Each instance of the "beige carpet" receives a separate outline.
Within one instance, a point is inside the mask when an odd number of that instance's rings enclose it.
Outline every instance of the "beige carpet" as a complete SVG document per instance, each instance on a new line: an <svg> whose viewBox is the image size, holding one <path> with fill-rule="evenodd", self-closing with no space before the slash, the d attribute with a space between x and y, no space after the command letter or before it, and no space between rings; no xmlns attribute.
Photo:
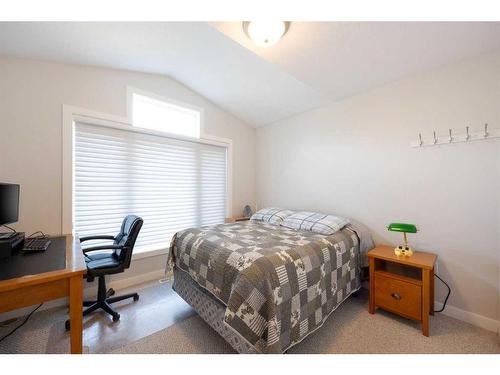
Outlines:
<svg viewBox="0 0 500 375"><path fill-rule="evenodd" d="M292 354L307 353L500 353L500 345L496 334L440 314L431 317L431 337L426 337L421 334L420 325L389 313L378 310L374 316L367 313L366 294L357 298L350 298L332 314L323 327L289 350ZM111 353L233 353L232 348L200 318L196 315L161 331L115 350Z"/></svg>
<svg viewBox="0 0 500 375"><path fill-rule="evenodd" d="M358 298L350 298L337 309L320 329L289 350L290 353L500 353L500 347L497 335L441 314L431 317L431 337L421 336L420 325L380 310L374 316L367 313L367 291L363 292ZM94 314L85 320L84 340L85 352L96 353L233 353L232 348L200 318L191 309L171 288L169 284L154 284L132 289L139 290L141 298L137 303L123 302L116 307L122 316L121 322L113 323L107 314ZM68 353L69 337L63 326L68 313L66 308L56 308L35 313L28 323L0 344L0 353ZM0 337L18 325L19 321L0 328Z"/></svg>
<svg viewBox="0 0 500 375"><path fill-rule="evenodd" d="M169 283L152 282L139 285L117 292L121 294L139 291L140 299L136 302L129 300L113 304L114 308L121 314L120 322L113 322L108 314L97 312L88 317L84 317L84 325L83 340L85 353L105 353L169 327L195 314L191 307L182 300L172 289ZM26 324L9 337L0 343L0 354L12 353L35 354L56 354L69 352L69 334L65 329L65 321L68 317L68 309L64 307L57 307L46 310L37 311ZM0 322L0 338L24 321L24 316L15 321Z"/></svg>

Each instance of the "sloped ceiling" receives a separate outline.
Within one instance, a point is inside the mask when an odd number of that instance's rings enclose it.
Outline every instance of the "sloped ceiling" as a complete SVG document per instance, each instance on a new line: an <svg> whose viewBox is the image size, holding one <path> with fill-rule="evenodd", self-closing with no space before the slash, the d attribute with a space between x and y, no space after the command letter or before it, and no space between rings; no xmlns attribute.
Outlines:
<svg viewBox="0 0 500 375"><path fill-rule="evenodd" d="M271 63L275 64L294 77L327 96L331 100L338 100L414 74L432 69L477 55L500 49L500 22L351 22L292 22L289 30L278 44L269 48L256 47L242 32L240 22L220 22L211 24L226 35Z"/></svg>
<svg viewBox="0 0 500 375"><path fill-rule="evenodd" d="M500 49L500 23L312 23L293 22L287 34L277 45L266 49L255 47L244 35L239 22L196 23L184 22L139 23L135 22L87 23L0 23L0 55L4 55L100 66L167 75L172 77L253 126L262 126L319 106L333 100L338 100L413 74L480 54Z"/></svg>

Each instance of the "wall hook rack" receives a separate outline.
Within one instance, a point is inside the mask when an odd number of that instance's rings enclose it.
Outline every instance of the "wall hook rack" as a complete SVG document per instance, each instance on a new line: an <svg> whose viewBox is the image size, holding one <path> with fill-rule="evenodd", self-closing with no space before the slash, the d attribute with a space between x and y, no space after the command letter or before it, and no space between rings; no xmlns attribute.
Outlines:
<svg viewBox="0 0 500 375"><path fill-rule="evenodd" d="M480 131L472 132L470 126L465 126L465 132L462 134L457 134L450 128L447 135L437 135L436 131L433 130L432 137L425 139L420 132L418 135L418 141L411 143L411 147L424 147L465 142L469 143L471 142L482 141L500 138L500 129L490 129L488 123L485 123L483 129Z"/></svg>

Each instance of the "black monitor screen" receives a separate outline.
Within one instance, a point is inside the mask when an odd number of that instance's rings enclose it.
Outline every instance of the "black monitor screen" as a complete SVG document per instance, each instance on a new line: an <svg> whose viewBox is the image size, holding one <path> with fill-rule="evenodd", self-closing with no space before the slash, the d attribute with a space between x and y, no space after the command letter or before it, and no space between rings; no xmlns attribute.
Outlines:
<svg viewBox="0 0 500 375"><path fill-rule="evenodd" d="M20 186L16 184L8 184L0 183L0 225L6 224L13 223L18 221L19 206L19 202Z"/></svg>

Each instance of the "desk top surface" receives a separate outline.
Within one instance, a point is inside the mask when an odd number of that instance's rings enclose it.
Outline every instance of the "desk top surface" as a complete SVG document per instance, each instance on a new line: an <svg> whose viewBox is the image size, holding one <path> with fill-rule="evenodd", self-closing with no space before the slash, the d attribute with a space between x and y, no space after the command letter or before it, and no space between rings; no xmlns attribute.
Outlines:
<svg viewBox="0 0 500 375"><path fill-rule="evenodd" d="M25 254L21 253L13 255L9 258L0 260L0 291L8 290L19 287L67 277L76 273L84 273L86 269L82 251L78 237L70 235L63 235L65 236L51 237L51 244L47 250L43 252L30 254Z"/></svg>

